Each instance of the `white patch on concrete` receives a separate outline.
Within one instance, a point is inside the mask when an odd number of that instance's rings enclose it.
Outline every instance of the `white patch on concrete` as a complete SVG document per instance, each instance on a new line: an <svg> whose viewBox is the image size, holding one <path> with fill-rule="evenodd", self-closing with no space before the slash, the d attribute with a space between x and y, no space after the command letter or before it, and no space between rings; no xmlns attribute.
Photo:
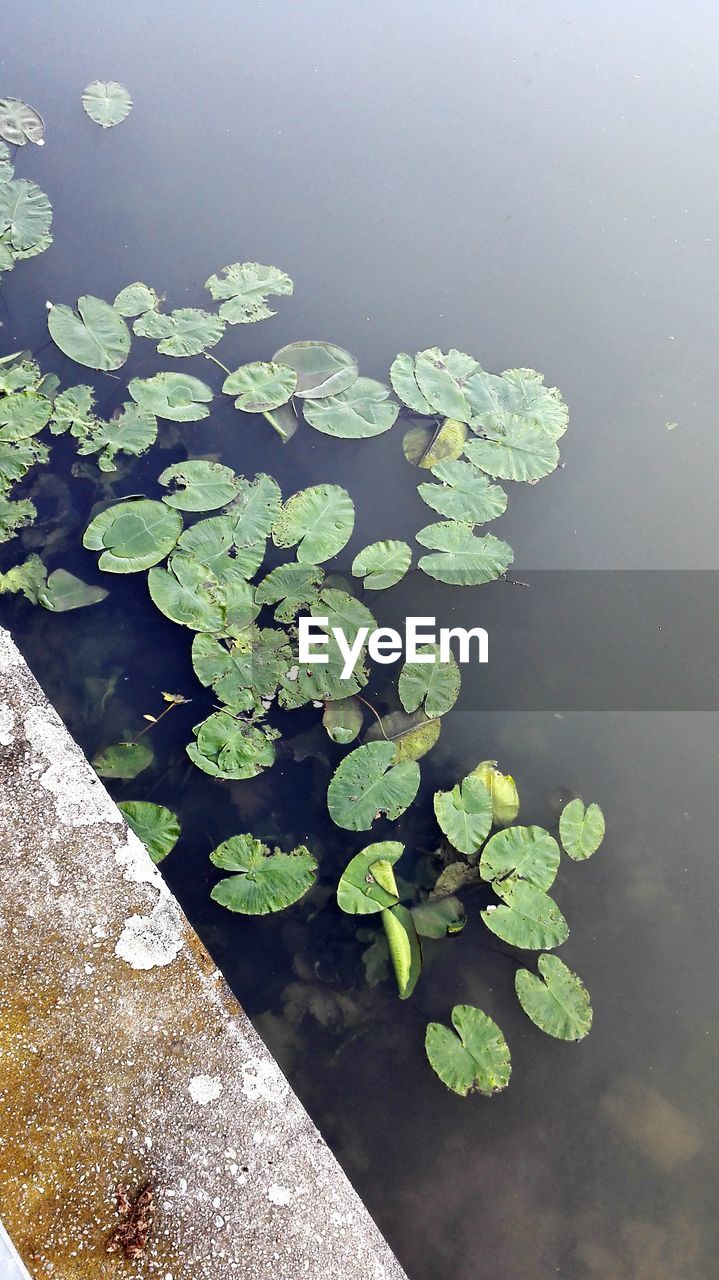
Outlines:
<svg viewBox="0 0 719 1280"><path fill-rule="evenodd" d="M268 1199L274 1204L278 1206L286 1206L290 1204L293 1194L289 1188L277 1184L273 1184L268 1188L267 1195Z"/></svg>
<svg viewBox="0 0 719 1280"><path fill-rule="evenodd" d="M0 745L7 746L11 745L15 736L15 732L16 716L10 705L4 702L0 704Z"/></svg>
<svg viewBox="0 0 719 1280"><path fill-rule="evenodd" d="M289 1085L277 1064L272 1060L255 1056L243 1063L241 1068L243 1080L242 1088L246 1097L253 1100L259 1099L278 1104L283 1101L289 1090Z"/></svg>
<svg viewBox="0 0 719 1280"><path fill-rule="evenodd" d="M188 1086L188 1090L193 1101L202 1106L214 1101L220 1096L223 1087L220 1078L207 1075L198 1075L191 1079Z"/></svg>
<svg viewBox="0 0 719 1280"><path fill-rule="evenodd" d="M160 874L150 858L146 848L140 839L132 831L128 830L126 843L115 851L115 860L123 871L123 877L126 881L139 884L148 883L153 885L163 894L168 892ZM123 821L122 817L118 812L118 818Z"/></svg>
<svg viewBox="0 0 719 1280"><path fill-rule="evenodd" d="M38 782L54 796L59 821L70 826L82 826L105 822L119 823L123 820L104 788L89 770L83 756L69 736L65 727L49 706L35 705L25 714L24 735L33 750L48 765L38 774Z"/></svg>
<svg viewBox="0 0 719 1280"><path fill-rule="evenodd" d="M162 895L149 915L132 915L126 920L115 948L115 956L124 960L134 969L145 970L170 964L178 954L184 944L180 914L176 902L168 895Z"/></svg>

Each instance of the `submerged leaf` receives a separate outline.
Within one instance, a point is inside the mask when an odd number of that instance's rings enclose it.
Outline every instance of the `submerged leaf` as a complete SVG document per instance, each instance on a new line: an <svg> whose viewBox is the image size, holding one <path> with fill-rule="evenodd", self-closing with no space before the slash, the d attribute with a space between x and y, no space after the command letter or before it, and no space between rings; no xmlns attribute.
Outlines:
<svg viewBox="0 0 719 1280"><path fill-rule="evenodd" d="M341 910L349 914L374 914L397 904L399 897L392 868L403 853L404 845L396 840L372 843L352 858L341 875L337 890L337 901ZM377 868L377 864L381 864L381 869Z"/></svg>
<svg viewBox="0 0 719 1280"><path fill-rule="evenodd" d="M75 575L63 569L57 569L50 574L38 597L38 603L51 612L67 612L78 608L87 607L100 602L107 597L108 591L104 588L86 583Z"/></svg>
<svg viewBox="0 0 719 1280"><path fill-rule="evenodd" d="M142 409L159 417L178 422L198 421L207 417L209 413L208 404L213 398L211 389L199 379L179 372L162 372L146 379L134 378L130 381L128 389L133 399Z"/></svg>
<svg viewBox="0 0 719 1280"><path fill-rule="evenodd" d="M444 583L459 585L476 585L492 581L504 574L513 560L513 553L509 545L491 534L476 536L469 525L453 521L444 521L424 527L416 535L416 540L424 546L432 549L432 554L421 556L417 566L428 575Z"/></svg>
<svg viewBox="0 0 719 1280"><path fill-rule="evenodd" d="M309 340L291 343L278 350L271 358L293 368L297 374L297 384L294 394L299 398L310 398L314 400L329 396L334 396L348 389L358 377L358 367L355 358L338 346L326 342Z"/></svg>
<svg viewBox="0 0 719 1280"><path fill-rule="evenodd" d="M415 927L420 937L439 938L458 934L463 930L465 923L465 914L463 904L455 896L444 896L435 899L431 899L412 907L411 912Z"/></svg>
<svg viewBox="0 0 719 1280"><path fill-rule="evenodd" d="M299 846L290 853L285 853L276 848L272 853L267 845L250 835L239 835L224 841L209 855L214 866L236 873L219 882L212 890L211 899L230 910L248 915L262 915L281 910L297 902L309 889L315 881L317 869L316 860L305 846Z"/></svg>
<svg viewBox="0 0 719 1280"><path fill-rule="evenodd" d="M53 340L63 353L78 363L97 370L110 371L121 367L127 359L131 342L130 332L122 316L108 303L91 295L84 295L78 299L77 312L64 304L52 305L48 312L48 329Z"/></svg>
<svg viewBox="0 0 719 1280"><path fill-rule="evenodd" d="M365 830L370 828L375 818L384 814L393 821L413 802L419 786L420 774L418 765L411 761L393 765L396 750L393 742L371 742L353 750L339 765L330 782L327 795L329 813L335 824L349 830Z"/></svg>
<svg viewBox="0 0 719 1280"><path fill-rule="evenodd" d="M222 389L225 394L235 396L235 407L245 412L254 413L262 413L278 408L289 400L295 390L297 378L295 371L287 365L273 362L263 362L259 361L241 366L226 377Z"/></svg>
<svg viewBox="0 0 719 1280"><path fill-rule="evenodd" d="M8 541L17 535L20 529L32 523L36 517L37 511L33 503L29 499L10 500L0 494L0 544Z"/></svg>
<svg viewBox="0 0 719 1280"><path fill-rule="evenodd" d="M336 485L325 484L310 487L295 494L284 504L272 530L273 540L278 547L287 547L298 544L296 554L298 562L316 564L333 557L345 546L351 536L354 525L354 506L346 490Z"/></svg>
<svg viewBox="0 0 719 1280"><path fill-rule="evenodd" d="M126 88L117 82L95 80L86 86L83 92L82 99L83 108L91 120L105 129L117 125L126 118L132 107L132 100Z"/></svg>
<svg viewBox="0 0 719 1280"><path fill-rule="evenodd" d="M504 1089L509 1081L511 1070L510 1051L500 1028L489 1016L473 1006L459 1004L453 1008L451 1017L456 1034L443 1024L430 1023L427 1028L425 1046L430 1065L445 1085L462 1097L475 1090L487 1096Z"/></svg>
<svg viewBox="0 0 719 1280"><path fill-rule="evenodd" d="M174 848L180 835L180 825L176 814L165 806L145 801L125 801L117 805L131 829L144 844L152 861L156 864L162 861Z"/></svg>
<svg viewBox="0 0 719 1280"><path fill-rule="evenodd" d="M565 806L560 817L559 829L562 845L568 856L574 860L586 860L601 846L605 832L605 820L601 808L594 802L585 809L583 801L577 797Z"/></svg>
<svg viewBox="0 0 719 1280"><path fill-rule="evenodd" d="M352 564L352 575L363 578L363 586L367 589L378 590L392 587L403 578L410 566L412 555L411 550L406 542L398 540L386 540L371 544L358 553Z"/></svg>
<svg viewBox="0 0 719 1280"><path fill-rule="evenodd" d="M99 753L92 761L92 766L100 777L123 779L133 779L153 762L153 752L151 746L144 739L136 742L123 742L111 745Z"/></svg>
<svg viewBox="0 0 719 1280"><path fill-rule="evenodd" d="M490 794L485 784L471 774L449 792L437 791L434 797L434 811L440 827L452 845L469 858L476 854L489 833L492 823L492 806Z"/></svg>
<svg viewBox="0 0 719 1280"><path fill-rule="evenodd" d="M20 100L10 97L0 98L0 137L12 145L24 146L28 141L40 146L44 145L45 128L43 119L35 109Z"/></svg>
<svg viewBox="0 0 719 1280"><path fill-rule="evenodd" d="M399 903L383 911L381 916L400 999L407 999L412 995L421 972L422 964L422 951L414 921L411 912Z"/></svg>
<svg viewBox="0 0 719 1280"><path fill-rule="evenodd" d="M562 944L569 935L568 925L557 904L542 890L525 881L510 879L505 882L494 882L494 890L504 900L502 905L490 907L481 912L482 919L491 932L513 946L530 950L550 949Z"/></svg>
<svg viewBox="0 0 719 1280"><path fill-rule="evenodd" d="M592 1024L592 1010L589 994L580 978L557 957L544 954L538 958L539 977L525 969L519 969L515 975L515 987L518 999L527 1016L544 1032L558 1039L569 1041L581 1040L588 1034Z"/></svg>
<svg viewBox="0 0 719 1280"><path fill-rule="evenodd" d="M345 439L368 438L384 433L392 427L399 412L399 405L391 396L390 389L381 383L367 377L358 377L348 389L319 400L308 399L303 406L304 417L311 426L323 434Z"/></svg>
<svg viewBox="0 0 719 1280"><path fill-rule="evenodd" d="M537 826L519 826L508 828L495 834L484 847L479 865L480 875L484 881L508 883L523 880L544 891L550 888L556 877L560 860L560 851L556 840L544 828Z"/></svg>
<svg viewBox="0 0 719 1280"><path fill-rule="evenodd" d="M356 697L351 696L334 701L328 701L325 705L323 715L323 725L330 738L339 744L346 745L356 739L363 725L363 714L361 704Z"/></svg>
<svg viewBox="0 0 719 1280"><path fill-rule="evenodd" d="M256 322L276 314L266 305L268 296L292 295L294 283L285 273L275 267L252 262L232 264L223 268L220 275L214 274L207 281L205 287L209 289L213 298L222 302L219 311L221 318L231 324Z"/></svg>
<svg viewBox="0 0 719 1280"><path fill-rule="evenodd" d="M128 573L150 568L166 557L174 546L182 530L182 517L163 503L146 499L133 499L107 508L94 517L84 533L83 544L87 549L101 551L99 566L105 572Z"/></svg>
<svg viewBox="0 0 719 1280"><path fill-rule="evenodd" d="M479 778L489 790L492 800L493 818L495 825L506 826L514 821L518 813L520 804L515 779L510 775L505 775L498 769L496 761L487 760L480 763L472 772L470 776Z"/></svg>
<svg viewBox="0 0 719 1280"><path fill-rule="evenodd" d="M231 501L239 493L240 481L232 469L219 463L202 460L190 460L184 463L176 463L165 469L158 478L160 485L175 486L170 493L163 495L163 502L170 506L183 511L202 512L222 507Z"/></svg>
<svg viewBox="0 0 719 1280"><path fill-rule="evenodd" d="M507 496L500 486L494 485L471 463L456 459L447 459L432 466L432 472L441 484L423 483L417 486L420 496L424 502L436 511L449 519L474 524L484 524L502 515L507 508Z"/></svg>
<svg viewBox="0 0 719 1280"><path fill-rule="evenodd" d="M22 593L32 604L37 604L40 591L45 585L47 569L38 555L34 554L26 558L24 562L13 566L5 572L0 572L0 594L7 593Z"/></svg>
<svg viewBox="0 0 719 1280"><path fill-rule="evenodd" d="M439 719L429 719L421 710L408 715L403 711L396 711L385 716L371 726L366 736L367 741L383 740L393 743L395 748L393 763L398 764L404 761L418 761L435 746L441 731L441 723Z"/></svg>
<svg viewBox="0 0 719 1280"><path fill-rule="evenodd" d="M445 459L459 459L464 449L469 430L465 423L447 419L437 426L417 425L409 428L402 440L403 451L407 460L422 469L431 469Z"/></svg>
<svg viewBox="0 0 719 1280"><path fill-rule="evenodd" d="M433 657L431 662L406 662L402 668L398 683L398 694L405 712L413 712L423 705L427 717L434 718L446 714L455 703L459 695L461 680L459 668L453 656L446 662L440 661L438 645L426 645L418 648L418 655L426 658Z"/></svg>

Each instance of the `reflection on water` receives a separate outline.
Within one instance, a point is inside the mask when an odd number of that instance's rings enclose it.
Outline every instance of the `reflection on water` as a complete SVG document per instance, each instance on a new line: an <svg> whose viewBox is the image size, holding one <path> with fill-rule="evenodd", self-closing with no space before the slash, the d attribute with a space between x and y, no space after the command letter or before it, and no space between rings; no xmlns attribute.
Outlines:
<svg viewBox="0 0 719 1280"><path fill-rule="evenodd" d="M332 6L283 0L243 11L221 0L210 25L189 0L148 8L131 0L105 24L89 0L68 7L10 0L12 39L0 54L3 83L44 111L48 146L20 159L19 175L36 177L55 205L56 246L3 281L1 347L43 345L46 297L68 301L87 291L110 297L131 279L147 278L175 305L202 305L202 282L225 262L248 258L277 263L296 280L295 295L274 319L223 340L236 361L260 358L297 337L328 337L357 353L363 373L382 378L398 349L460 345L495 370L518 364L542 368L564 390L573 412L564 472L511 499L501 532L515 548L517 568L716 567L718 438L715 425L716 169L708 120L716 117L715 10L700 2L681 14L632 3L539 11L522 2ZM602 803L610 825L604 850L588 863L561 869L555 895L573 930L561 954L589 985L596 1015L591 1035L578 1046L551 1041L527 1021L513 996L514 959L479 924L482 890L466 894L469 922L462 936L426 946L427 965L413 1000L400 1004L371 951L374 933L338 913L332 896L340 869L366 839L333 828L325 808L326 781L340 754L307 710L282 717L285 737L274 769L250 783L219 784L189 765L183 747L210 704L191 671L189 637L158 615L138 580L118 581L102 608L55 618L13 600L3 608L39 677L89 754L129 732L167 687L193 698L154 730L157 764L142 780L142 795L179 809L184 837L164 868L174 889L414 1279L704 1280L715 1273L716 1037L719 1009L715 970L717 713L482 711L479 699L448 717L437 748L422 763L422 792L395 829L407 845L408 875L421 883L437 840L430 799L483 758L495 757L519 779L523 820L554 826L563 800L576 792ZM379 537L408 537L427 520L396 432L358 444L298 435L283 449L266 423L221 410L206 424L162 428L162 449L108 478L86 465L69 486L73 449L57 440L54 472L31 481L42 520L22 540L29 551L51 543L64 564L94 581L92 559L77 547L93 503L110 494L144 491L168 462L212 453L244 473L269 470L288 492L317 481L345 483L358 506L354 550ZM273 920L236 920L210 902L210 848L242 828L287 847L306 840L320 859L320 881L301 904ZM500 1022L513 1052L511 1088L492 1100L447 1095L423 1060L424 1027L460 1000L478 1004ZM131 117L108 136L91 129L78 104L82 86L96 74L127 82L136 104ZM553 690L562 664L583 662L544 638L535 659ZM155 371L154 350L136 342L127 376ZM123 384L101 381L101 413L123 399ZM557 629L570 628L571 592L557 600ZM41 358L69 379L73 369L48 348ZM117 799L137 796L137 783L117 783ZM208 378L204 361L187 360L182 369Z"/></svg>

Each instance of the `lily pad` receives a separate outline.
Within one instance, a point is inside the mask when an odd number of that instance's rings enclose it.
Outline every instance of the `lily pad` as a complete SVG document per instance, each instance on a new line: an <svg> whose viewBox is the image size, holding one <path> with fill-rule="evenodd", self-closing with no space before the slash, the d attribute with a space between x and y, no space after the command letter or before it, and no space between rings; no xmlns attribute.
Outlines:
<svg viewBox="0 0 719 1280"><path fill-rule="evenodd" d="M375 819L383 814L392 820L400 816L413 801L419 788L420 774L418 765L413 760L394 765L395 749L394 743L381 741L369 743L353 750L339 765L330 782L327 797L329 813L335 824L349 830L367 830Z"/></svg>
<svg viewBox="0 0 719 1280"><path fill-rule="evenodd" d="M191 760L202 770L210 775L228 780L239 780L254 777L274 763L275 753L273 742L279 735L278 731L268 726L260 727L235 718L230 712L219 711L214 713L192 730L196 737L196 742L188 744L186 751Z"/></svg>
<svg viewBox="0 0 719 1280"><path fill-rule="evenodd" d="M420 390L434 412L447 418L468 423L472 416L472 409L464 390L465 385L474 373L482 370L475 358L452 348L446 355L437 347L421 351L415 358L415 377Z"/></svg>
<svg viewBox="0 0 719 1280"><path fill-rule="evenodd" d="M534 482L548 475L556 469L559 461L559 451L553 439L540 427L517 417L510 419L501 431L485 432L483 438L470 440L465 446L464 453L469 460L492 477L522 482Z"/></svg>
<svg viewBox="0 0 719 1280"><path fill-rule="evenodd" d="M255 597L258 604L276 604L275 617L278 621L287 623L292 621L300 610L312 606L317 600L317 589L323 578L323 571L317 566L293 563L279 566L271 571L256 587Z"/></svg>
<svg viewBox="0 0 719 1280"><path fill-rule="evenodd" d="M123 316L127 318L134 318L158 307L160 299L154 289L141 282L134 282L121 290L117 295L112 306Z"/></svg>
<svg viewBox="0 0 719 1280"><path fill-rule="evenodd" d="M395 393L405 406L416 413L424 415L432 415L434 410L420 389L415 376L415 363L413 357L405 353L399 353L390 367L390 380Z"/></svg>
<svg viewBox="0 0 719 1280"><path fill-rule="evenodd" d="M214 274L205 282L214 300L222 301L219 312L222 319L230 324L258 322L275 314L267 304L268 296L292 295L293 283L289 276L277 268L253 262L231 264L223 268L220 275Z"/></svg>
<svg viewBox="0 0 719 1280"><path fill-rule="evenodd" d="M392 868L403 853L404 845L396 841L372 843L351 859L341 876L337 891L337 901L341 910L349 914L374 914L397 904L399 897Z"/></svg>
<svg viewBox="0 0 719 1280"><path fill-rule="evenodd" d="M74 436L81 437L95 429L97 421L93 411L95 400L94 389L87 385L79 385L69 388L59 394L53 402L50 430L53 435L62 434L69 430Z"/></svg>
<svg viewBox="0 0 719 1280"><path fill-rule="evenodd" d="M134 378L130 381L128 389L133 399L144 410L162 418L178 422L200 421L209 415L208 405L213 397L211 389L199 379L179 372L162 372L146 379Z"/></svg>
<svg viewBox="0 0 719 1280"><path fill-rule="evenodd" d="M472 463L456 459L447 459L432 466L432 473L441 483L423 483L417 486L420 496L424 502L440 514L451 520L466 522L474 525L486 523L501 516L507 508L507 496L502 487L492 484Z"/></svg>
<svg viewBox="0 0 719 1280"><path fill-rule="evenodd" d="M155 416L130 401L122 405L122 411L108 421L94 421L88 430L80 430L77 422L71 429L72 434L79 438L78 453L82 456L98 454L98 467L105 472L116 471L115 458L120 453L139 457L150 448L157 438L157 424Z"/></svg>
<svg viewBox="0 0 719 1280"><path fill-rule="evenodd" d="M224 600L220 584L212 572L186 554L178 552L170 559L168 569L153 567L148 574L148 587L151 598L158 609L172 621L198 631L213 633L222 631L225 620ZM251 589L247 583L248 594L251 600Z"/></svg>
<svg viewBox="0 0 719 1280"><path fill-rule="evenodd" d="M381 916L400 999L407 999L412 995L421 972L422 964L422 954L420 942L411 912L405 907L399 904L383 911Z"/></svg>
<svg viewBox="0 0 719 1280"><path fill-rule="evenodd" d="M297 544L297 562L316 564L335 556L348 542L354 528L354 506L346 490L336 485L325 484L310 487L295 494L284 504L272 530L273 540L278 547L288 547Z"/></svg>
<svg viewBox="0 0 719 1280"><path fill-rule="evenodd" d="M20 529L32 523L37 515L37 510L33 503L28 499L10 500L0 494L0 544L8 541L17 535Z"/></svg>
<svg viewBox="0 0 719 1280"><path fill-rule="evenodd" d="M4 492L16 482L24 477L32 466L48 461L49 452L46 446L34 438L17 441L7 441L0 439L0 492Z"/></svg>
<svg viewBox="0 0 719 1280"><path fill-rule="evenodd" d="M210 894L214 901L232 911L250 915L263 915L284 909L298 901L309 890L316 878L317 862L306 847L300 845L288 854L276 848L271 853L268 846L250 835L234 836L219 845L210 855L211 862L217 867L236 873L218 882Z"/></svg>
<svg viewBox="0 0 719 1280"><path fill-rule="evenodd" d="M563 436L568 424L568 409L558 389L544 386L543 375L529 369L510 369L499 376L488 374L473 377L467 391L473 413L470 425L475 432L502 431L512 419L520 419L538 427L553 440Z"/></svg>
<svg viewBox="0 0 719 1280"><path fill-rule="evenodd" d="M481 912L482 919L491 932L513 946L532 950L549 949L561 945L569 935L568 925L557 904L542 890L522 880L511 879L505 882L494 882L494 890L503 900L502 905L489 907Z"/></svg>
<svg viewBox="0 0 719 1280"><path fill-rule="evenodd" d="M95 80L86 86L83 92L82 99L83 108L90 119L104 129L116 126L126 118L132 107L132 100L126 88L117 82Z"/></svg>
<svg viewBox="0 0 719 1280"><path fill-rule="evenodd" d="M345 439L369 438L384 433L392 427L399 413L399 405L391 396L390 389L381 383L367 377L358 377L348 389L319 400L308 399L303 406L304 417L313 428L324 434Z"/></svg>
<svg viewBox="0 0 719 1280"><path fill-rule="evenodd" d="M507 883L525 881L546 892L554 882L559 867L560 857L559 847L553 836L540 826L517 826L508 828L495 834L484 847L479 865L480 875L484 881Z"/></svg>
<svg viewBox="0 0 719 1280"><path fill-rule="evenodd" d="M450 791L437 791L434 797L434 811L440 827L452 845L468 857L476 855L492 827L492 806L490 793L485 785L476 777L470 775Z"/></svg>
<svg viewBox="0 0 719 1280"><path fill-rule="evenodd" d="M417 541L425 547L431 548L433 553L419 558L418 567L429 576L445 583L457 585L476 585L492 581L503 575L513 560L513 550L504 542L491 534L476 536L468 525L453 521L444 521L424 527L416 535Z"/></svg>
<svg viewBox="0 0 719 1280"><path fill-rule="evenodd" d="M42 118L36 110L22 101L12 97L0 98L0 137L12 145L24 146L28 141L40 146L44 145L45 124Z"/></svg>
<svg viewBox="0 0 719 1280"><path fill-rule="evenodd" d="M241 366L226 378L222 388L224 393L235 396L235 407L245 412L254 413L263 413L277 408L287 402L295 390L297 379L295 371L287 365L274 362L255 362Z"/></svg>
<svg viewBox="0 0 719 1280"><path fill-rule="evenodd" d="M589 994L580 978L557 957L552 955L541 955L538 960L540 977L525 969L519 969L515 975L515 987L518 999L527 1016L544 1032L558 1039L569 1041L581 1040L589 1033L592 1023L592 1010Z"/></svg>
<svg viewBox="0 0 719 1280"><path fill-rule="evenodd" d="M235 523L229 515L222 515L201 520L183 531L178 541L178 547L211 570L220 581L241 577L250 578L256 573L264 557L266 546L264 539L248 547L238 547L235 536Z"/></svg>
<svg viewBox="0 0 719 1280"><path fill-rule="evenodd" d="M239 492L240 482L232 469L219 463L202 460L191 460L184 463L174 464L164 470L157 479L160 485L175 487L161 499L168 505L182 511L201 512L217 509L229 503Z"/></svg>
<svg viewBox="0 0 719 1280"><path fill-rule="evenodd" d="M27 439L39 433L49 421L52 406L49 401L32 390L14 392L0 398L0 441L9 442Z"/></svg>
<svg viewBox="0 0 719 1280"><path fill-rule="evenodd" d="M356 697L351 696L334 701L328 701L325 705L323 716L323 725L330 738L339 744L346 745L355 740L362 729L363 721L362 705Z"/></svg>
<svg viewBox="0 0 719 1280"><path fill-rule="evenodd" d="M99 586L88 584L73 574L61 568L51 572L38 596L38 603L51 612L67 612L78 608L87 607L100 602L107 597L109 591Z"/></svg>
<svg viewBox="0 0 719 1280"><path fill-rule="evenodd" d="M422 710L409 714L403 711L396 711L382 717L380 721L373 723L366 736L367 741L383 740L391 742L395 748L393 763L398 764L404 761L418 761L435 746L441 731L441 723L439 719L429 719Z"/></svg>
<svg viewBox="0 0 719 1280"><path fill-rule="evenodd" d="M0 185L0 233L14 256L21 252L31 250L47 236L52 222L52 209L47 196L35 183L24 179L14 179Z"/></svg>
<svg viewBox="0 0 719 1280"><path fill-rule="evenodd" d="M145 499L133 499L107 508L94 517L84 533L83 544L87 549L101 551L99 566L104 572L129 573L147 569L163 560L173 548L182 530L182 517L163 503Z"/></svg>
<svg viewBox="0 0 719 1280"><path fill-rule="evenodd" d="M355 558L352 565L352 575L363 578L363 585L366 589L377 590L389 588L401 580L410 567L412 555L411 550L407 543L400 540L384 540L365 547Z"/></svg>
<svg viewBox="0 0 719 1280"><path fill-rule="evenodd" d="M92 760L92 766L100 777L132 780L152 764L154 757L150 744L141 739L136 742L120 742L107 747Z"/></svg>
<svg viewBox="0 0 719 1280"><path fill-rule="evenodd" d="M193 668L202 685L211 685L218 698L233 709L255 712L264 710L263 703L275 696L278 683L291 657L287 637L283 632L250 626L236 640L220 640L214 636L200 633L193 639L192 654Z"/></svg>
<svg viewBox="0 0 719 1280"><path fill-rule="evenodd" d="M297 383L294 395L300 398L310 398L314 400L338 394L348 389L358 377L358 366L355 358L343 349L331 343L310 340L291 343L278 350L271 358L293 368L297 374Z"/></svg>
<svg viewBox="0 0 719 1280"><path fill-rule="evenodd" d="M120 368L127 360L131 342L130 332L122 316L109 303L90 295L84 295L78 299L77 312L64 304L52 305L48 312L48 329L53 340L62 352L77 363L102 371L110 371Z"/></svg>
<svg viewBox="0 0 719 1280"><path fill-rule="evenodd" d="M21 594L33 604L37 604L40 591L45 587L47 570L42 560L35 553L26 558L24 562L16 564L4 572L0 571L0 594L9 593Z"/></svg>
<svg viewBox="0 0 719 1280"><path fill-rule="evenodd" d="M119 809L131 829L144 844L152 861L158 865L174 848L180 835L180 825L176 814L167 807L147 801L127 801L118 804Z"/></svg>
<svg viewBox="0 0 719 1280"><path fill-rule="evenodd" d="M435 658L433 662L406 662L402 668L398 683L398 694L405 712L414 712L422 706L427 716L432 719L446 714L455 703L459 695L461 684L460 670L453 656L446 663L439 660L439 647L434 644L419 647L418 653L422 656Z"/></svg>
<svg viewBox="0 0 719 1280"><path fill-rule="evenodd" d="M268 537L279 514L281 502L281 493L278 483L270 476L260 472L252 482L244 477L239 478L240 487L237 497L228 509L228 516L232 519L235 543L239 547L249 547Z"/></svg>
<svg viewBox="0 0 719 1280"><path fill-rule="evenodd" d="M459 459L462 455L469 432L468 426L463 422L447 419L435 427L423 424L418 424L409 428L403 438L402 447L407 460L422 469L429 470L445 459Z"/></svg>
<svg viewBox="0 0 719 1280"><path fill-rule="evenodd" d="M514 821L519 811L520 803L516 784L513 776L503 774L497 766L497 762L489 760L480 763L470 776L479 778L489 790L492 800L493 820L496 825L506 826Z"/></svg>
<svg viewBox="0 0 719 1280"><path fill-rule="evenodd" d="M200 354L217 344L222 337L225 329L224 321L215 314L196 308L181 308L165 314L155 309L146 310L136 318L132 329L136 335L158 340L157 350L161 354L177 357L187 357Z"/></svg>
<svg viewBox="0 0 719 1280"><path fill-rule="evenodd" d="M430 1023L427 1028L425 1043L427 1057L433 1069L447 1087L462 1097L476 1091L488 1096L504 1089L509 1082L511 1067L510 1051L500 1028L490 1017L477 1008L467 1005L456 1005L451 1015L455 1033L441 1023Z"/></svg>
<svg viewBox="0 0 719 1280"><path fill-rule="evenodd" d="M562 845L568 856L574 860L586 860L601 846L605 832L605 819L601 809L595 802L586 807L579 797L568 803L563 810L560 819L559 829Z"/></svg>

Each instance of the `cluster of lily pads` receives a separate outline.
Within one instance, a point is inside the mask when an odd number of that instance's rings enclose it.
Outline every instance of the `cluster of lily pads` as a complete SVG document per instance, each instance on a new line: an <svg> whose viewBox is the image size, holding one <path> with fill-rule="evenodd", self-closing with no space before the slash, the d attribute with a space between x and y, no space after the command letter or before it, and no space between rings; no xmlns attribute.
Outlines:
<svg viewBox="0 0 719 1280"><path fill-rule="evenodd" d="M14 98L0 98L0 275L13 269L17 262L31 258L45 251L53 241L50 233L52 210L49 199L36 183L14 176L14 164L9 146L22 147L29 141L41 146L44 140L44 126L41 118L34 109Z"/></svg>

